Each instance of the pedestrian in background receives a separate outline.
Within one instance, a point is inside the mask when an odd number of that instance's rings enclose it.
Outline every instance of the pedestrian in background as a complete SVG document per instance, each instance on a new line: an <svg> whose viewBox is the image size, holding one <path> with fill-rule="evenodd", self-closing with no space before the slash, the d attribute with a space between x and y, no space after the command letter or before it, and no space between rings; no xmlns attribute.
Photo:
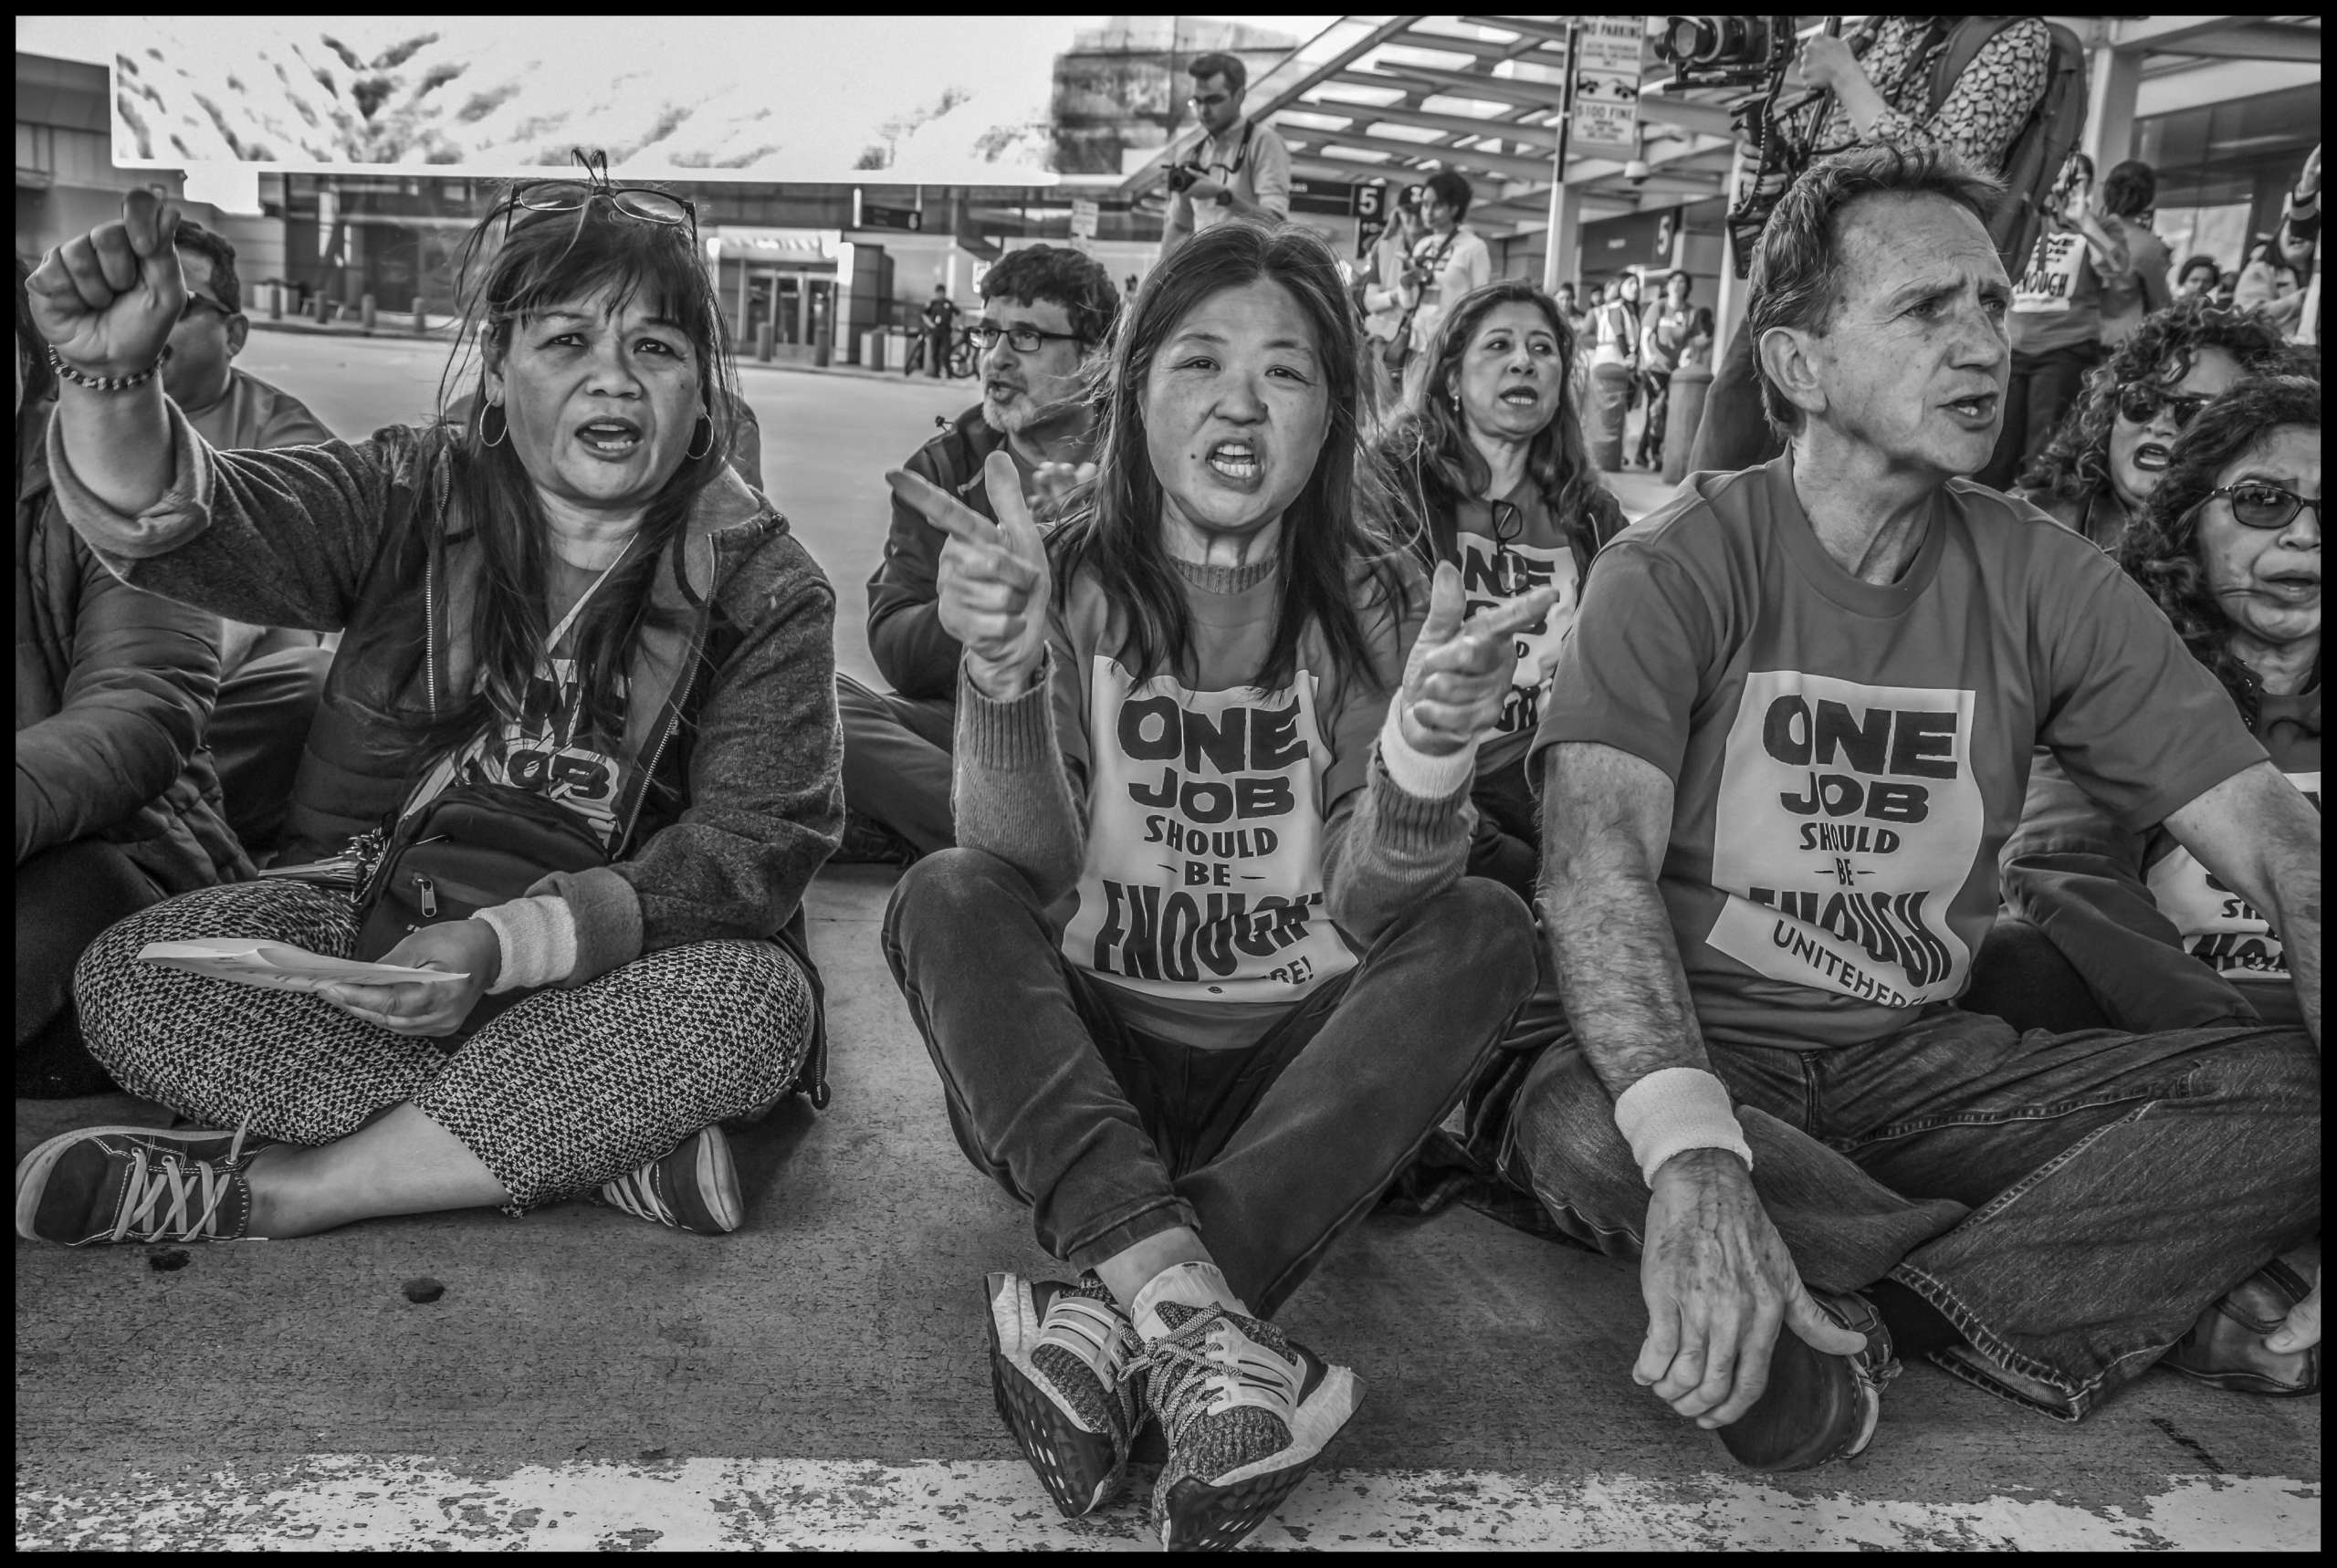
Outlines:
<svg viewBox="0 0 2337 1568"><path fill-rule="evenodd" d="M2071 152L2049 203L2047 224L2013 292L2008 319L2013 354L1997 441L1988 464L1974 477L1996 489L2008 489L2019 471L2041 454L2090 371L2103 360L2101 298L2104 280L2122 278L2132 268L2125 240L2105 225L2096 193L2093 163L2083 152Z"/></svg>
<svg viewBox="0 0 2337 1568"><path fill-rule="evenodd" d="M2144 317L2169 305L2173 297L2169 277L2173 259L2168 247L2154 228L2157 180L2154 168L2140 160L2126 160L2113 166L2102 182L2103 227L2115 229L2127 245L2129 266L2124 274L2103 277L2101 287L2101 341L2107 349L2114 349L2138 329Z"/></svg>
<svg viewBox="0 0 2337 1568"><path fill-rule="evenodd" d="M1410 321L1403 373L1404 402L1412 402L1423 373L1425 350L1448 305L1492 280L1491 253L1483 239L1464 223L1473 199L1473 188L1464 175L1446 169L1427 180L1424 199L1425 233L1416 241L1410 264L1403 275Z"/></svg>
<svg viewBox="0 0 2337 1568"><path fill-rule="evenodd" d="M2176 298L2205 298L2212 300L2216 294L2222 278L2222 270L2213 257L2204 255L2194 255L2184 263L2176 278L2175 292Z"/></svg>
<svg viewBox="0 0 2337 1568"><path fill-rule="evenodd" d="M1389 361L1404 358L1399 345L1409 344L1408 292L1402 277L1426 225L1421 204L1421 187L1411 186L1398 194L1388 226L1373 244L1368 274L1362 291L1367 352L1373 364L1374 413L1384 416L1396 402L1400 382L1389 369Z"/></svg>
<svg viewBox="0 0 2337 1568"><path fill-rule="evenodd" d="M1284 221L1289 214L1292 177L1288 147L1271 126L1251 121L1243 113L1248 69L1239 57L1229 53L1206 53L1192 59L1186 68L1193 84L1187 101L1204 137L1168 173L1169 197L1159 256L1164 261L1194 235L1234 216L1272 224Z"/></svg>
<svg viewBox="0 0 2337 1568"><path fill-rule="evenodd" d="M1639 465L1651 469L1661 468L1667 431L1670 385L1697 321L1688 302L1692 284L1686 271L1675 269L1666 275L1661 298L1647 306L1642 318L1640 338L1640 369L1646 411L1637 450Z"/></svg>
<svg viewBox="0 0 2337 1568"><path fill-rule="evenodd" d="M912 375L921 361L928 365L931 379L945 378L951 338L960 311L949 298L946 283L936 282L933 294L919 313L921 329L917 341L903 365L904 377Z"/></svg>

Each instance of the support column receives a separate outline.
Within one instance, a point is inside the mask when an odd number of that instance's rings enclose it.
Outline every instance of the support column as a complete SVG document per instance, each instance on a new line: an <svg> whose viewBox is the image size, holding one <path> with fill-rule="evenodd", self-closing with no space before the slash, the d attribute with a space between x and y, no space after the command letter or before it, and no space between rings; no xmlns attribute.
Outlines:
<svg viewBox="0 0 2337 1568"><path fill-rule="evenodd" d="M1579 57L1580 23L1569 23L1566 38L1566 78L1556 144L1553 155L1551 193L1543 283L1544 293L1554 295L1559 284L1570 277L1578 267L1579 224L1579 196L1567 185L1567 168L1575 93L1576 65Z"/></svg>
<svg viewBox="0 0 2337 1568"><path fill-rule="evenodd" d="M1737 277L1733 238L1724 222L1723 237L1723 263L1720 273L1718 300L1715 307L1715 332L1712 363L1717 367L1745 316L1750 282ZM1740 140L1734 152L1730 175L1725 187L1728 207L1733 211L1742 182L1745 179L1746 149Z"/></svg>
<svg viewBox="0 0 2337 1568"><path fill-rule="evenodd" d="M2088 62L2089 100L2082 146L2095 164L2097 182L2116 163L2134 155L2134 120L2143 57L2141 51L2122 52L2105 43L2092 46Z"/></svg>

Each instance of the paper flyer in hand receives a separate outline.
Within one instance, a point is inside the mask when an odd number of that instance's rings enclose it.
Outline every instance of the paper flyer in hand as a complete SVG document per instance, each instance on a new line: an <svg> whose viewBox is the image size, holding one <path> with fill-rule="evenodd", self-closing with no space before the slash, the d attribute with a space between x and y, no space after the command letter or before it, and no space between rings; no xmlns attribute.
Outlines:
<svg viewBox="0 0 2337 1568"><path fill-rule="evenodd" d="M468 974L340 959L314 954L285 943L247 938L148 943L137 955L140 960L232 982L271 988L315 991L338 984L379 985L405 982L452 983L466 980Z"/></svg>

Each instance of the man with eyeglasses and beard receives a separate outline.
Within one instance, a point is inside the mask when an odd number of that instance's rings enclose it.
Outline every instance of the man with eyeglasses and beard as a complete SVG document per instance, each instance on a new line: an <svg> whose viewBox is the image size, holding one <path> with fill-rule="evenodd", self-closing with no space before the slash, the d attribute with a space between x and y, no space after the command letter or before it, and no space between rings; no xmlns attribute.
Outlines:
<svg viewBox="0 0 2337 1568"><path fill-rule="evenodd" d="M205 737L217 764L230 823L249 854L265 857L281 831L301 753L333 653L318 632L227 622L224 629L221 691ZM168 340L169 355L162 370L165 391L204 438L220 450L278 449L329 443L336 437L299 398L234 364L248 339L249 320L242 310L236 247L223 236L183 218L173 235L188 292L184 310Z"/></svg>
<svg viewBox="0 0 2337 1568"><path fill-rule="evenodd" d="M1095 431L1083 381L1091 358L1101 353L1119 309L1120 297L1102 265L1071 248L1041 245L1009 252L982 278L983 313L975 329L981 400L939 431L903 465L995 521L982 479L983 463L1001 447L1011 456L1027 494L1043 502L1060 496L1091 462ZM937 572L945 535L896 497L883 559L869 581L868 642L877 667L895 689L882 694L839 674L838 700L845 743L844 772L848 818L837 861L908 862L955 843L951 802L951 754L960 646L938 621Z"/></svg>
<svg viewBox="0 0 2337 1568"><path fill-rule="evenodd" d="M1272 127L1249 121L1242 113L1248 70L1238 56L1210 52L1195 57L1186 68L1194 83L1187 102L1205 137L1168 172L1169 197L1160 254L1163 262L1194 234L1236 215L1270 224L1286 220L1290 212L1291 161L1287 147Z"/></svg>

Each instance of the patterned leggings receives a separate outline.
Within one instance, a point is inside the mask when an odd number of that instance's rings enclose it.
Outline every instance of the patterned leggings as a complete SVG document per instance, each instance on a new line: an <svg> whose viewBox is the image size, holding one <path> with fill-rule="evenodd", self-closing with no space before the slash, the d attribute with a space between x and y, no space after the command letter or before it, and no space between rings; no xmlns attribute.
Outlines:
<svg viewBox="0 0 2337 1568"><path fill-rule="evenodd" d="M764 1109L786 1092L810 1045L812 993L797 963L777 944L710 940L650 952L581 987L530 995L479 1029L450 1057L432 1040L405 1037L350 1016L314 996L236 985L135 961L147 942L234 937L285 941L324 955L348 956L357 931L352 897L340 891L266 880L204 890L170 900L114 925L88 949L76 972L76 992L88 1048L125 1089L203 1122L296 1145L319 1145L352 1134L378 1112L409 1100L474 1153L511 1195L513 1213L572 1197L655 1158L707 1125Z"/></svg>

